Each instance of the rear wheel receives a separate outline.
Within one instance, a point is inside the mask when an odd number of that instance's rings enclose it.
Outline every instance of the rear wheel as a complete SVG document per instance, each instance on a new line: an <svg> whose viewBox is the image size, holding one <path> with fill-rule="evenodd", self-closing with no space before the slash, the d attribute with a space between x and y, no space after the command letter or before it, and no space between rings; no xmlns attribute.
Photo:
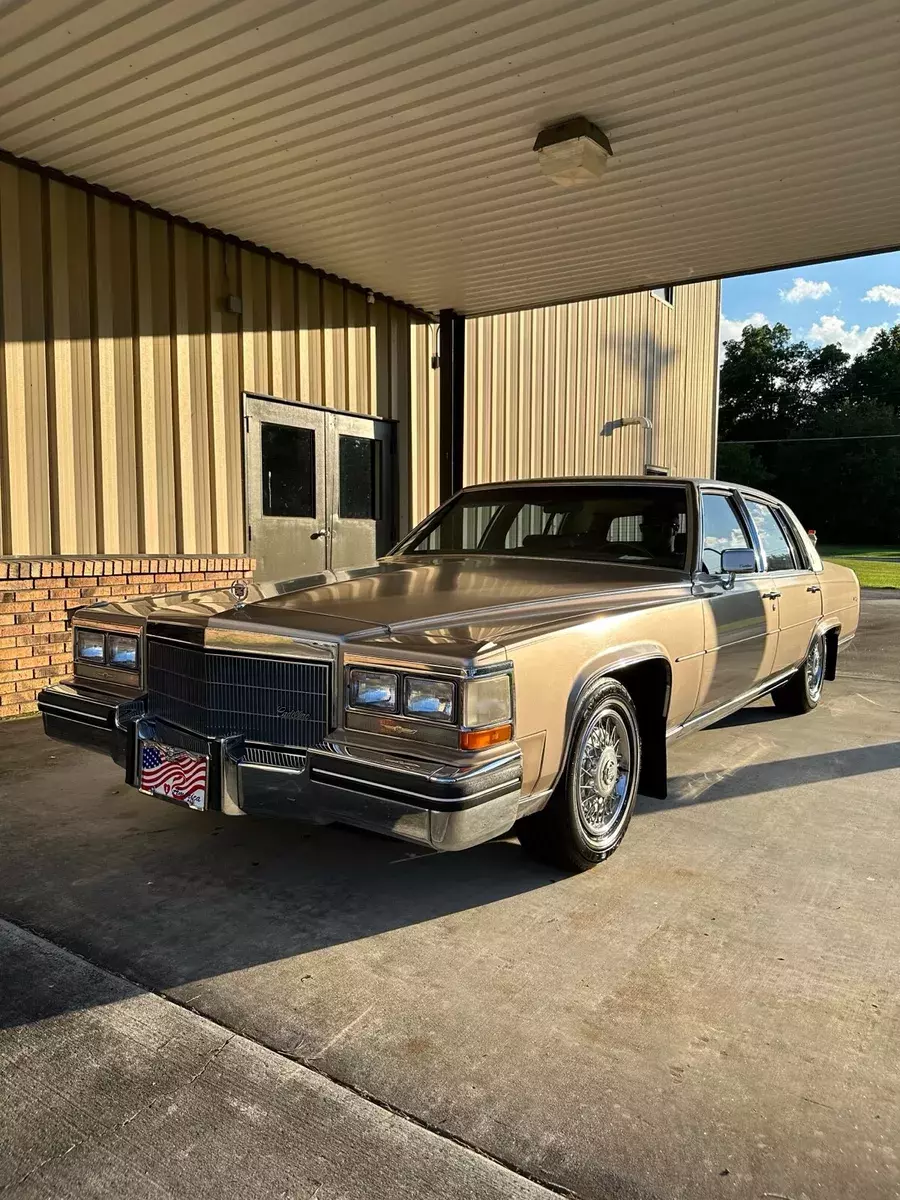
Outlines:
<svg viewBox="0 0 900 1200"><path fill-rule="evenodd" d="M786 683L774 690L772 694L776 708L788 714L799 715L813 710L818 704L821 696L825 673L826 651L824 636L817 633L812 641L804 662Z"/></svg>
<svg viewBox="0 0 900 1200"><path fill-rule="evenodd" d="M615 679L604 681L578 719L566 768L545 809L520 821L515 830L523 847L533 856L569 871L585 871L610 856L622 841L634 808L640 767L641 745L635 706L626 688Z"/></svg>

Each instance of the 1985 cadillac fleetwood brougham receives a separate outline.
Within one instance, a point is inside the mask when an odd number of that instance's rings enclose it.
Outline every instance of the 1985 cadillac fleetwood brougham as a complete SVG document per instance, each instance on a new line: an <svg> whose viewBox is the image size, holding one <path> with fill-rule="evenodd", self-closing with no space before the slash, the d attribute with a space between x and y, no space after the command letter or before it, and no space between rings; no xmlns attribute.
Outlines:
<svg viewBox="0 0 900 1200"><path fill-rule="evenodd" d="M638 792L665 797L667 744L770 692L784 712L805 713L817 706L825 679L834 679L839 649L857 630L860 588L852 571L822 562L795 515L771 496L713 481L623 478L537 481L464 488L374 566L269 584L236 583L232 589L103 603L79 611L74 618L74 679L41 692L39 704L49 736L105 750L124 768L131 786L193 808L351 824L445 850L466 848L514 829L526 849L567 869L584 870L610 856L625 835Z"/></svg>

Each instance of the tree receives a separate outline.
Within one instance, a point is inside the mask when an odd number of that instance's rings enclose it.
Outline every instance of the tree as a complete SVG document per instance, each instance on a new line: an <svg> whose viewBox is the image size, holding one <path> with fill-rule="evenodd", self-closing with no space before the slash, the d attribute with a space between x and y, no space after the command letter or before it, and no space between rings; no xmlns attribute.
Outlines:
<svg viewBox="0 0 900 1200"><path fill-rule="evenodd" d="M846 373L847 394L851 399L872 400L896 409L900 409L900 323L891 328L880 332L869 349L853 360Z"/></svg>
<svg viewBox="0 0 900 1200"><path fill-rule="evenodd" d="M832 344L815 350L801 340L793 341L786 325L745 327L741 338L727 342L720 376L718 476L764 488L783 498L826 540L854 543L869 541L900 544L900 438L882 436L900 434L900 324L879 334L868 351L854 359Z"/></svg>

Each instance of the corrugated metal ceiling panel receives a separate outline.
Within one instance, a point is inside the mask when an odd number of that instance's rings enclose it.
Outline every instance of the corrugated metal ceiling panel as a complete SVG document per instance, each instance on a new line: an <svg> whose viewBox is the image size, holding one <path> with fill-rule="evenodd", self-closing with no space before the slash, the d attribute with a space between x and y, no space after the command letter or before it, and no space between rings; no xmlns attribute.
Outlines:
<svg viewBox="0 0 900 1200"><path fill-rule="evenodd" d="M407 0L293 0L48 1L0 10L0 146L262 244L431 310L449 305L474 314L884 248L900 243L898 207L900 116L900 13L895 0L764 0L755 4L701 0L455 0L415 4ZM581 112L607 131L616 154L601 184L586 190L562 190L539 175L531 144L540 127Z"/></svg>

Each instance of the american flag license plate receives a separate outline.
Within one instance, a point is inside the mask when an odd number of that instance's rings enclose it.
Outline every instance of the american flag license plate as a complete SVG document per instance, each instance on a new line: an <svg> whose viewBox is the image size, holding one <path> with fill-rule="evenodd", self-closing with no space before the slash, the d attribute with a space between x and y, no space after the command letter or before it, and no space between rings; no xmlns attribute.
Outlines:
<svg viewBox="0 0 900 1200"><path fill-rule="evenodd" d="M140 777L140 790L183 804L195 810L203 810L206 806L208 770L209 759L205 756L152 741L141 742Z"/></svg>

